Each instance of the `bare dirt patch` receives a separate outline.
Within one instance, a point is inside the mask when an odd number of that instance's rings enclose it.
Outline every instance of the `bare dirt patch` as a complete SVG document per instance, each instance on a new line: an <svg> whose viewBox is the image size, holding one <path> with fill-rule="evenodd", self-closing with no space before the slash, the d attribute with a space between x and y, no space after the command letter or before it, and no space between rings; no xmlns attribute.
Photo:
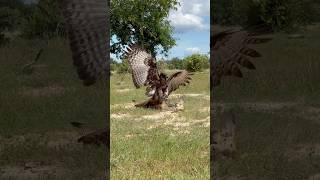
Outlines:
<svg viewBox="0 0 320 180"><path fill-rule="evenodd" d="M73 131L69 131L71 132L50 132L38 134L35 133L31 134L18 135L10 137L0 137L0 152L3 148L16 147L17 145L21 145L33 143L36 146L45 146L49 148L69 148L74 147L78 145L77 140L80 136L82 134L79 132Z"/></svg>
<svg viewBox="0 0 320 180"><path fill-rule="evenodd" d="M214 103L214 106L221 108L222 111L229 110L235 107L238 107L242 109L250 111L267 112L272 112L286 108L294 107L294 106L298 105L298 103L290 102L256 102L252 103Z"/></svg>
<svg viewBox="0 0 320 180"><path fill-rule="evenodd" d="M310 157L310 158L316 156L320 157L320 144L301 144L299 145L298 145L294 148L289 150L288 154L290 155L290 160L294 160L303 159Z"/></svg>
<svg viewBox="0 0 320 180"><path fill-rule="evenodd" d="M17 179L21 180L30 179L35 179L44 178L48 177L61 176L66 173L66 170L61 166L45 165L44 163L40 162L27 162L20 166L10 166L0 167L0 178L3 179Z"/></svg>
<svg viewBox="0 0 320 180"><path fill-rule="evenodd" d="M320 173L318 174L316 174L309 177L308 180L320 180Z"/></svg>
<svg viewBox="0 0 320 180"><path fill-rule="evenodd" d="M131 115L123 113L112 113L111 116L111 118L116 119L122 119L132 117Z"/></svg>
<svg viewBox="0 0 320 180"><path fill-rule="evenodd" d="M206 100L210 100L210 96L205 94L198 94L194 93L191 93L187 94L172 94L171 97L178 98L185 96L188 97L198 97L202 98Z"/></svg>
<svg viewBox="0 0 320 180"><path fill-rule="evenodd" d="M116 92L121 93L125 93L131 91L133 89L124 88L126 89L117 89Z"/></svg>
<svg viewBox="0 0 320 180"><path fill-rule="evenodd" d="M111 105L111 109L119 108L126 109L131 109L135 108L135 103L124 103L122 104L117 104Z"/></svg>
<svg viewBox="0 0 320 180"><path fill-rule="evenodd" d="M40 97L47 96L63 94L65 92L65 88L63 86L57 85L50 85L52 86L48 86L39 88L23 87L19 94L22 96Z"/></svg>

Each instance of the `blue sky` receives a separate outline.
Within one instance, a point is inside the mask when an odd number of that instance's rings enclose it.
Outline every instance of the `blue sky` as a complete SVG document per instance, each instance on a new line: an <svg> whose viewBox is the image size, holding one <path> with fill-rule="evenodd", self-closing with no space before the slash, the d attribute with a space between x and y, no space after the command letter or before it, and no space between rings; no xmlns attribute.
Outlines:
<svg viewBox="0 0 320 180"><path fill-rule="evenodd" d="M175 30L173 35L176 40L177 45L170 50L168 55L170 55L166 59L176 57L183 58L194 53L198 53L205 54L209 52L210 20L210 0L180 0L181 6L176 10L172 10L169 15L169 19L171 23ZM161 58L164 56L160 55L156 58ZM115 58L115 56L111 53L111 57Z"/></svg>

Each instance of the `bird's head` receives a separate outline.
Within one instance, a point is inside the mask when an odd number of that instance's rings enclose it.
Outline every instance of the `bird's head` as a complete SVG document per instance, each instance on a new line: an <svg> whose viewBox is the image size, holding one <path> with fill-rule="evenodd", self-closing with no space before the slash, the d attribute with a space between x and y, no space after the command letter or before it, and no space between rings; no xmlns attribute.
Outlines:
<svg viewBox="0 0 320 180"><path fill-rule="evenodd" d="M161 80L166 80L167 79L167 75L164 73L160 73L160 77L159 75L160 79Z"/></svg>

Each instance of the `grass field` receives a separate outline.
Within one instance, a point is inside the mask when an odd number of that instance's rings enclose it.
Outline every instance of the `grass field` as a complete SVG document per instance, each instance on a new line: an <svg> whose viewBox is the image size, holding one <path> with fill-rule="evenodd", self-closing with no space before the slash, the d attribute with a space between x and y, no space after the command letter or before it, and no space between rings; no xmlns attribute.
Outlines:
<svg viewBox="0 0 320 180"><path fill-rule="evenodd" d="M218 179L227 180L253 180L258 179L267 180L272 179L285 180L316 180L320 179L320 88L320 26L312 26L301 32L306 37L299 39L289 39L286 34L275 34L272 42L256 47L265 56L254 62L258 70L245 73L245 78L241 80L234 78L226 78L221 86L215 90L215 105L217 109L217 125L218 129L217 138L220 145L217 157L217 166L216 170ZM231 134L223 136L229 127Z"/></svg>
<svg viewBox="0 0 320 180"><path fill-rule="evenodd" d="M173 113L172 109L161 110L148 110L134 107L132 100L139 102L146 100L145 89L135 89L130 74L122 75L114 74L111 78L111 179L153 179L193 179L209 179L209 106L210 102L209 95L209 71L198 73L192 76L193 80L189 86L182 87L176 91L169 97L170 103L178 103L179 99L184 95L184 106L183 110Z"/></svg>
<svg viewBox="0 0 320 180"><path fill-rule="evenodd" d="M77 137L91 129L86 129L82 132L76 130L71 127L70 122L74 121L87 122L99 128L105 124L106 90L102 82L97 83L92 87L84 87L78 78L72 64L70 51L67 43L61 40L51 40L38 61L33 67L33 72L28 74L22 71L23 67L33 60L39 48L45 44L35 40L30 41L17 39L12 42L6 47L0 48L0 77L1 81L0 88L0 180L13 179L55 179L59 180L64 179L103 179L105 172L105 148L85 147L77 143Z"/></svg>

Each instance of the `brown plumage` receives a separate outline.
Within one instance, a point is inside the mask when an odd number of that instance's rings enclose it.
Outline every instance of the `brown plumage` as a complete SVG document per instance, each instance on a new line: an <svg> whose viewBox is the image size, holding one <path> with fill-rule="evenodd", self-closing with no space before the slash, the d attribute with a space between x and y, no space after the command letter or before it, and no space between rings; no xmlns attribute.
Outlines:
<svg viewBox="0 0 320 180"><path fill-rule="evenodd" d="M129 46L125 55L125 59L127 59L129 63L129 67L131 68L133 82L136 87L139 88L143 86L147 87L146 91L146 95L151 97L150 99L142 103L135 105L138 107L152 108L161 109L162 103L166 101L171 92L172 92L179 88L179 86L184 86L190 83L191 79L190 75L192 75L185 70L177 72L173 74L168 78L165 74L158 71L157 66L156 59L141 46L137 44L132 44L134 45Z"/></svg>
<svg viewBox="0 0 320 180"><path fill-rule="evenodd" d="M92 84L100 77L104 75L109 75L108 70L107 56L109 52L107 48L109 35L107 30L108 24L107 19L108 21L107 13L108 5L106 0L59 0L60 5L65 22L72 54L73 63L77 69L78 75L81 80L83 80L83 84L87 86Z"/></svg>
<svg viewBox="0 0 320 180"><path fill-rule="evenodd" d="M59 0L60 6L65 22L66 29L68 34L69 41L72 54L73 63L77 70L78 76L82 80L84 85L87 86L94 84L98 78L109 75L109 69L107 59L109 53L107 48L109 43L108 23L108 17L107 15L108 5L106 0ZM79 143L95 145L100 146L98 145L105 144L109 150L110 140L109 128L103 128L84 135L77 139ZM84 123L78 122L70 122L75 127L83 129Z"/></svg>
<svg viewBox="0 0 320 180"><path fill-rule="evenodd" d="M248 69L255 69L255 65L251 62L251 58L261 57L261 54L255 50L248 47L248 45L253 44L258 44L265 43L271 40L271 38L258 37L264 34L270 32L269 29L259 28L252 32L248 32L243 30L227 30L219 32L211 32L210 44L211 50L211 55L212 61L213 71L211 71L211 88L219 85L223 76L232 75L232 76L241 77L243 76L240 66L244 67Z"/></svg>

